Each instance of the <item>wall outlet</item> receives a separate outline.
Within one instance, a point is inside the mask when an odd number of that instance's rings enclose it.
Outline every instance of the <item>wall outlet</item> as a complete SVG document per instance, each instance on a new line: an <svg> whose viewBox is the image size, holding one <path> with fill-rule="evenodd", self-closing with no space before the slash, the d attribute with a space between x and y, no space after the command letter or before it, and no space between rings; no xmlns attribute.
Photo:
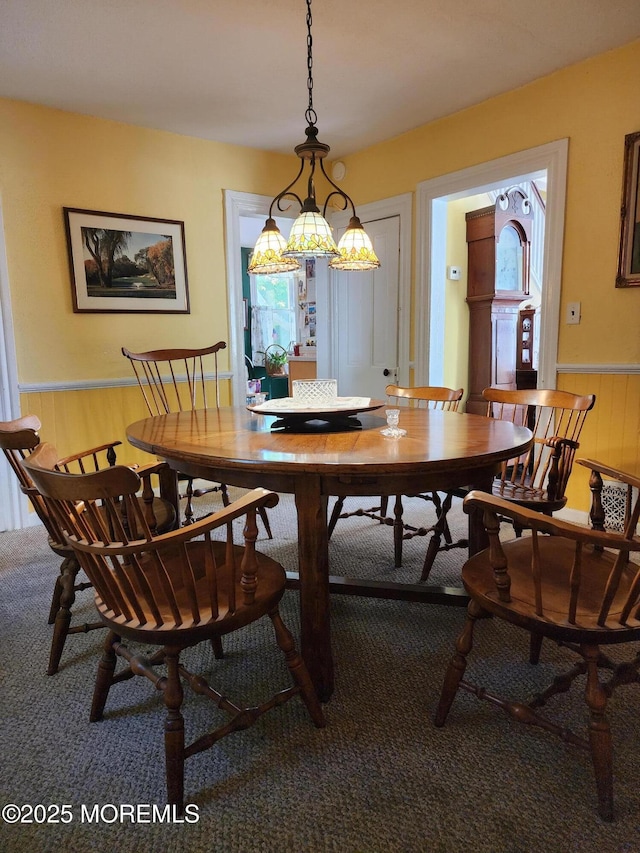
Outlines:
<svg viewBox="0 0 640 853"><path fill-rule="evenodd" d="M573 302L567 304L566 311L566 324L579 324L580 320L581 302Z"/></svg>
<svg viewBox="0 0 640 853"><path fill-rule="evenodd" d="M454 266L449 266L447 269L447 278L450 280L460 280L461 276L461 271L460 267Z"/></svg>

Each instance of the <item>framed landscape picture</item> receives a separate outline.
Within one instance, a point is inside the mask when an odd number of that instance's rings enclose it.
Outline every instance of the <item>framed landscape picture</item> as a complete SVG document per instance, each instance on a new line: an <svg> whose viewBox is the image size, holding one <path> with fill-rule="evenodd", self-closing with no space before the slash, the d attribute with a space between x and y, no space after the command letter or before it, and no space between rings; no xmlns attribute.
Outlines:
<svg viewBox="0 0 640 853"><path fill-rule="evenodd" d="M618 270L616 281L616 287L640 286L640 132L636 132L625 137L625 147L620 237L620 244Z"/></svg>
<svg viewBox="0 0 640 853"><path fill-rule="evenodd" d="M64 214L72 281L73 312L131 313L189 313L189 303L183 222L85 210L64 207Z"/></svg>

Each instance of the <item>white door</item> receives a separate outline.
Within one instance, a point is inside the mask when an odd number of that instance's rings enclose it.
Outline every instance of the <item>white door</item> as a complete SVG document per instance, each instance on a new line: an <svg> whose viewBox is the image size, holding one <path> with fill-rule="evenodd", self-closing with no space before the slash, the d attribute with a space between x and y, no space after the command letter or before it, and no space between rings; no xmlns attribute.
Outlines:
<svg viewBox="0 0 640 853"><path fill-rule="evenodd" d="M385 218L363 223L381 263L380 269L370 272L340 272L333 277L333 298L334 370L339 396L367 396L377 399L385 399L385 386L397 381L398 363L398 324L400 216Z"/></svg>

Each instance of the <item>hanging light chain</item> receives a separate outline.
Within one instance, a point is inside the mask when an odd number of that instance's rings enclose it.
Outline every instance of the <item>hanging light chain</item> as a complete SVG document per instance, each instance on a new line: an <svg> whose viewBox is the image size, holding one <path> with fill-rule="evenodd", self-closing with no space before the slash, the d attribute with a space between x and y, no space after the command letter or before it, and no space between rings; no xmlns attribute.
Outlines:
<svg viewBox="0 0 640 853"><path fill-rule="evenodd" d="M359 271L373 270L380 265L370 240L357 216L353 200L328 176L323 163L331 149L317 138L317 115L313 106L313 52L311 0L306 0L307 48L307 72L308 106L305 112L307 124L305 141L293 149L300 160L298 175L271 202L268 219L254 249L248 272L255 274L283 272L300 268L297 258L319 257L328 259L331 267L338 270ZM337 247L325 216L329 201L335 198L341 200L343 211L350 205L352 215L348 226ZM302 211L293 224L288 242L284 240L272 215L274 209L284 210L280 203L286 198L296 200ZM332 188L326 199L321 215L316 198L314 180L316 166ZM307 185L307 196L303 201L293 189L302 175L308 162L310 170Z"/></svg>
<svg viewBox="0 0 640 853"><path fill-rule="evenodd" d="M317 122L317 115L313 107L313 78L312 74L313 62L312 48L313 42L311 27L312 25L311 0L306 0L307 10L306 20L307 26L307 64L308 74L307 85L309 96L308 108L305 113L305 118L309 125L315 126Z"/></svg>

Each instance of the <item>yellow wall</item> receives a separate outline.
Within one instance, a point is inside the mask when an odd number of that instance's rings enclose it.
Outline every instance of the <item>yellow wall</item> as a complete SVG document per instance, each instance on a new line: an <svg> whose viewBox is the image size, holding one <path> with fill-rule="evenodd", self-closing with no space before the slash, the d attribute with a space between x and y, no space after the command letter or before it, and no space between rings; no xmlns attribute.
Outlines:
<svg viewBox="0 0 640 853"><path fill-rule="evenodd" d="M445 345L446 357L444 367L444 384L449 387L465 389L465 400L468 393L469 323L469 312L466 300L468 272L468 248L466 240L466 213L490 205L491 201L488 194L481 194L449 202L447 206L447 231L446 266L458 266L462 275L459 280L447 280L445 296Z"/></svg>
<svg viewBox="0 0 640 853"><path fill-rule="evenodd" d="M7 100L0 100L0 177L20 383L35 383L123 377L131 372L120 352L121 345L139 351L161 346L203 346L228 337L223 209L223 189L274 194L289 180L293 158L131 126ZM187 315L73 314L62 207L66 206L184 221L191 313ZM221 368L226 367L226 353L222 353Z"/></svg>
<svg viewBox="0 0 640 853"><path fill-rule="evenodd" d="M121 377L128 374L119 350L122 345L137 349L228 339L224 253L223 188L273 195L290 179L292 158L95 119L0 99L0 180L20 382L27 384ZM360 205L414 190L422 181L568 136L569 154L562 302L582 301L582 323L573 327L561 324L558 360L562 363L640 363L640 288L615 290L624 135L640 129L640 42L635 42L349 157L345 188ZM191 315L73 315L62 211L63 206L185 221ZM137 417L131 390L114 388L96 391L23 394L22 412L35 411L43 417L43 437L56 440L64 453L95 442L124 437L124 425ZM602 377L596 370L593 375L560 375L558 387L586 386L600 395L582 446L585 453L639 462L639 377Z"/></svg>
<svg viewBox="0 0 640 853"><path fill-rule="evenodd" d="M557 72L536 82L348 157L345 189L360 204L416 189L416 183L563 138L569 138L569 153L562 293L562 303L582 301L581 325L560 325L559 362L563 363L636 363L640 362L640 288L618 289L614 287L617 265L624 136L640 129L640 40L628 46Z"/></svg>
<svg viewBox="0 0 640 853"><path fill-rule="evenodd" d="M409 191L422 181L563 138L569 138L567 190L558 362L562 364L640 364L640 288L616 289L614 285L617 267L624 144L624 135L640 130L640 40L620 49L603 54L476 106L345 158L347 169L345 189L359 204ZM592 374L559 374L558 388L596 394L598 399L585 427L580 454L640 469L640 376L599 374L595 368ZM586 476L577 468L569 488L569 506L584 509L589 501L585 493ZM580 325L567 325L562 322L566 302L581 301L582 317Z"/></svg>
<svg viewBox="0 0 640 853"><path fill-rule="evenodd" d="M223 189L274 195L289 179L294 158L106 121L0 98L0 178L19 381L23 385L134 377L120 350L123 345L136 351L160 347L203 346L228 337L223 201ZM74 314L63 215L63 206L184 221L190 308L189 315ZM106 388L86 391L51 391L21 395L21 413L35 413L43 420L42 438L53 442L63 455L117 438L123 441L122 462L141 456L125 443L125 425L145 414L136 388ZM228 382L222 382L222 402L229 401ZM228 369L227 351L220 358L220 370Z"/></svg>
<svg viewBox="0 0 640 853"><path fill-rule="evenodd" d="M622 375L586 374L564 374L559 377L558 388L579 394L596 394L596 402L593 410L589 413L581 436L578 457L607 461L612 465L630 471L640 472L640 375ZM588 508L590 493L588 489L589 472L580 466L575 466L567 489L568 506L584 510Z"/></svg>
<svg viewBox="0 0 640 853"><path fill-rule="evenodd" d="M117 451L118 462L125 464L141 463L149 460L144 453L129 445L125 436L126 426L149 415L138 385L82 390L48 391L25 393L21 394L21 409L23 414L36 414L43 426L40 432L42 439L55 445L62 457L113 440L122 440L122 445ZM230 405L230 381L222 380L220 384L220 405Z"/></svg>

